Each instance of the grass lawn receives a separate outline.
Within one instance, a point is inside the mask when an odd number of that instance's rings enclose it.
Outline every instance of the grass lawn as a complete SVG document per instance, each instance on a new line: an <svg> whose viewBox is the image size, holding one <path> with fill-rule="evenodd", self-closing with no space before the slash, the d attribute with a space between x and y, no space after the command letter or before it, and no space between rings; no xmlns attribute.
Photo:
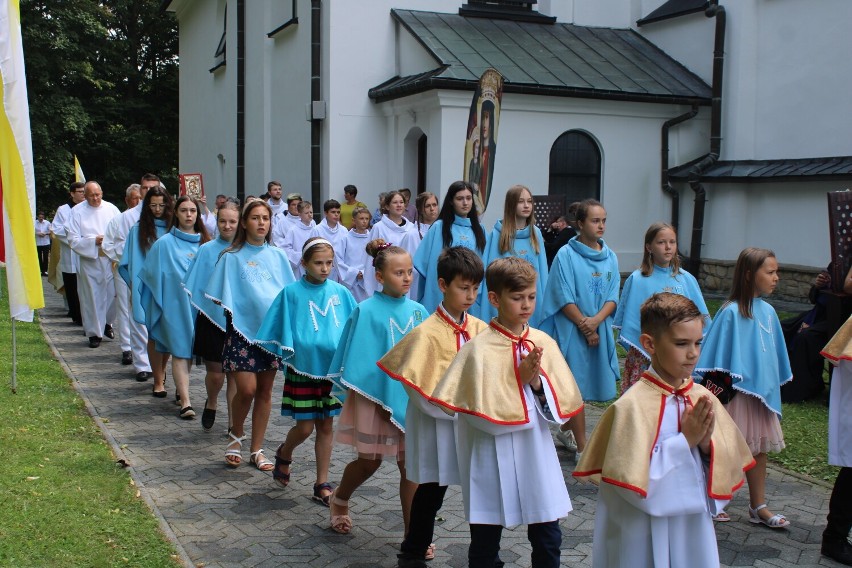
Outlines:
<svg viewBox="0 0 852 568"><path fill-rule="evenodd" d="M839 472L839 468L827 464L827 443L828 421L827 390L817 399L805 403L795 404L782 403L782 428L785 438L786 447L782 452L768 455L770 461L792 471L810 476L824 481L833 482ZM710 313L714 315L725 301L707 298L706 302ZM779 311L778 315L781 320L791 317L796 314ZM626 356L626 352L619 345L618 354L621 359ZM601 407L607 407L612 401L602 403L589 403Z"/></svg>
<svg viewBox="0 0 852 568"><path fill-rule="evenodd" d="M0 465L0 566L31 566L96 567L121 566L175 567L174 549L159 530L157 522L144 502L140 500L127 472L116 464L113 454L45 342L37 323L17 323L18 394L11 393L11 333L5 271L0 269L0 377L0 406L6 415L0 426L4 457Z"/></svg>

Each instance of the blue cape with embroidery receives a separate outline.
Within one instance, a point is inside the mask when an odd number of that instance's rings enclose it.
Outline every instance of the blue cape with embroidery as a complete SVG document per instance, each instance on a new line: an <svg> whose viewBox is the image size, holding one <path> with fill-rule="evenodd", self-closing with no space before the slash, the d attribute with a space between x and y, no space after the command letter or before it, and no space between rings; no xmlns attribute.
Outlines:
<svg viewBox="0 0 852 568"><path fill-rule="evenodd" d="M133 319L140 324L145 324L145 314L141 300L137 277L145 261L146 253L141 250L138 233L139 229L138 223L131 227L127 237L123 254L118 266L117 271L121 277L131 289L131 306ZM160 219L154 219L157 240L166 233L166 222Z"/></svg>
<svg viewBox="0 0 852 568"><path fill-rule="evenodd" d="M598 313L606 302L617 302L620 280L617 257L600 238L601 251L586 246L575 237L559 250L552 264L543 301L541 329L557 341L581 391L584 400L599 401L610 400L616 396L615 382L620 373L617 360L615 340L611 330L613 318L612 314L603 321L598 329L600 340L598 347L589 347L583 334L562 312L564 305L573 304L586 316L592 316Z"/></svg>
<svg viewBox="0 0 852 568"><path fill-rule="evenodd" d="M138 277L141 301L145 314L145 323L149 336L155 343L156 350L184 359L191 359L196 311L186 294L179 293L180 285L199 248L200 235L185 233L176 228L172 228L169 233L158 239L151 247Z"/></svg>
<svg viewBox="0 0 852 568"><path fill-rule="evenodd" d="M254 343L256 338L256 334L270 306L283 287L295 281L289 261L284 251L265 243L259 246L246 243L236 252L224 252L217 263L206 286L202 287L204 295L231 315L233 328L248 341ZM215 315L202 310L211 321Z"/></svg>
<svg viewBox="0 0 852 568"><path fill-rule="evenodd" d="M538 301L536 309L528 323L532 328L538 328L543 317L541 304L543 300L548 278L548 267L543 238L539 229L535 225L529 226L516 230L513 246L509 251L501 254L499 250L499 242L502 229L502 220L498 220L495 224L488 239L483 261L486 268L493 260L512 256L524 259L531 263L537 272L536 291ZM481 303L479 314L481 319L487 322L497 315L497 310L490 303L487 298L487 288L486 283L483 279L480 289L479 295ZM535 233L540 252L536 253L531 241L531 228Z"/></svg>
<svg viewBox="0 0 852 568"><path fill-rule="evenodd" d="M184 291L189 295L192 305L207 317L211 322L222 330L226 331L226 321L223 308L215 304L203 294L203 290L215 268L221 252L231 244L220 237L201 245L189 270L183 283Z"/></svg>
<svg viewBox="0 0 852 568"><path fill-rule="evenodd" d="M428 317L429 313L422 305L407 298L394 298L377 291L372 297L357 305L347 322L329 368L329 377L341 387L354 390L389 411L391 422L403 432L405 431L405 416L408 397L402 384L388 377L376 364L399 340Z"/></svg>
<svg viewBox="0 0 852 568"><path fill-rule="evenodd" d="M357 304L348 289L330 279L321 284L312 284L304 277L297 282L287 285L278 295L270 307L256 337L257 342L261 347L282 358L296 373L315 379L326 379L330 361L335 353L346 323Z"/></svg>
<svg viewBox="0 0 852 568"><path fill-rule="evenodd" d="M442 231L443 221L439 220L432 225L423 238L413 260L414 267L420 275L418 287L418 301L432 313L443 299L443 295L438 288L437 275L437 260L444 247ZM473 250L481 256L483 252L476 248L476 238L469 218L456 216L451 227L452 241L449 246L464 246ZM470 309L477 314L479 307ZM477 307L479 302L480 295L477 300Z"/></svg>
<svg viewBox="0 0 852 568"><path fill-rule="evenodd" d="M760 298L755 298L752 304L752 318L741 317L737 302L731 302L723 306L716 314L704 341L695 372L701 376L712 371L721 371L731 376L733 389L758 398L770 410L781 416L781 405L780 386L792 379L792 373L782 330L775 309Z"/></svg>
<svg viewBox="0 0 852 568"><path fill-rule="evenodd" d="M640 333L640 310L642 303L655 293L668 292L679 294L692 300L705 317L704 334L709 329L710 316L697 281L691 274L680 268L678 275L673 275L671 267L664 267L654 266L653 271L649 276L643 276L640 270L634 271L625 282L613 321L613 328L620 331L618 339L618 343L626 349L635 348L646 358L650 360L650 356L642 348L639 339Z"/></svg>

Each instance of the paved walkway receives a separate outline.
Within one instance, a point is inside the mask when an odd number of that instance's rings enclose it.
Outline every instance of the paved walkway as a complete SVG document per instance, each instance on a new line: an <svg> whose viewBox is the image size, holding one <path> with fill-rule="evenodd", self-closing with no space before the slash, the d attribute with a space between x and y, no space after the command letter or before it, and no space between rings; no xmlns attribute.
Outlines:
<svg viewBox="0 0 852 568"><path fill-rule="evenodd" d="M310 500L314 463L311 437L294 455L293 480L287 489L278 488L269 475L249 466L247 450L243 466L233 471L223 464L227 421L222 411L212 433L204 433L199 421L179 421L173 398L155 399L150 394L152 381L137 383L131 366L120 366L120 347L116 341L105 340L99 349L89 349L80 327L71 326L59 296L49 292L39 318L44 330L119 459L125 459L143 496L160 520L162 529L174 542L185 565L214 567L253 566L285 567L312 566L377 568L395 566L395 556L402 538L402 518L399 510L396 466L387 463L352 499L351 513L355 525L351 535L338 535L329 529L329 510ZM841 566L820 556L819 545L827 511L830 489L771 468L766 491L774 510L786 513L794 528L778 532L747 523L747 491L740 491L729 509L734 521L717 526L721 559L725 566L787 567ZM563 566L590 566L597 488L578 484L570 475L574 463L560 448L560 457L575 510L563 522ZM436 531L437 557L432 566L466 567L468 532L458 488L450 488ZM504 533L502 557L508 567L529 566L530 549L523 526ZM293 422L273 413L267 434L267 455L271 455ZM199 413L204 403L203 370L194 368L191 379L192 403ZM330 480L339 482L343 466L353 458L346 450L334 448ZM596 423L601 410L587 406L589 429ZM167 378L167 387L173 395L173 383Z"/></svg>

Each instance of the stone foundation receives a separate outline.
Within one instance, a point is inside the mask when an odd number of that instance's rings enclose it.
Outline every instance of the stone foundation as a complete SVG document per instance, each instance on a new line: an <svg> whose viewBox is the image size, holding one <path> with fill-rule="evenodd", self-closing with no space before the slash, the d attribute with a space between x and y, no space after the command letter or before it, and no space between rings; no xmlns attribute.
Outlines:
<svg viewBox="0 0 852 568"><path fill-rule="evenodd" d="M796 265L779 264L779 282L773 297L779 300L795 302L807 302L810 288L821 269ZM731 261L711 259L702 259L700 273L697 277L702 291L721 294L726 296L731 290L735 261Z"/></svg>

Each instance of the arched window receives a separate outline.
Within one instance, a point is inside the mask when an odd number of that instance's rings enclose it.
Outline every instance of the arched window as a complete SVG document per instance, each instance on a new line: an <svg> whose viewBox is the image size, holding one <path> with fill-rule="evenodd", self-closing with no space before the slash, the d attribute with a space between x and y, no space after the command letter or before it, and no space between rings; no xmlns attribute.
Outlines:
<svg viewBox="0 0 852 568"><path fill-rule="evenodd" d="M589 198L600 199L601 157L600 151L595 141L586 133L579 131L567 131L558 137L550 150L549 175L549 196L564 196L566 206L572 202Z"/></svg>

